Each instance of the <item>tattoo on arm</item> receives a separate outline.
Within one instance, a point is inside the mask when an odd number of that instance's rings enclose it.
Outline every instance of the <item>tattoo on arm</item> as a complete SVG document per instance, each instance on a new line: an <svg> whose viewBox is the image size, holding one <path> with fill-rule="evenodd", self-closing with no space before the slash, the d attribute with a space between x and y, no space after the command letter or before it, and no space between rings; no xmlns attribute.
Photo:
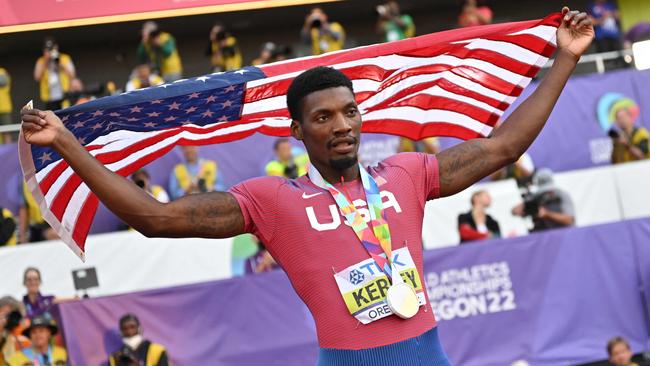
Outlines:
<svg viewBox="0 0 650 366"><path fill-rule="evenodd" d="M239 204L232 194L224 192L210 192L212 193L198 194L187 196L171 204L177 205L177 209L180 216L175 228L174 232L183 234L180 236L191 236L213 238L221 238L234 236L243 233L244 227L244 221Z"/></svg>
<svg viewBox="0 0 650 366"><path fill-rule="evenodd" d="M461 191L498 168L490 161L491 157L486 146L486 139L478 139L465 142L444 151L438 154L440 183L441 187L441 196L448 196Z"/></svg>

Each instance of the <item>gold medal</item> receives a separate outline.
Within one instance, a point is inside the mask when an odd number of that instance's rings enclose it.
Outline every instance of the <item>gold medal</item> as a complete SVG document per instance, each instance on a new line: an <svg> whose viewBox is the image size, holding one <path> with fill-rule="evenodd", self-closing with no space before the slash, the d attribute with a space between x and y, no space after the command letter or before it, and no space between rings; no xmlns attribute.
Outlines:
<svg viewBox="0 0 650 366"><path fill-rule="evenodd" d="M396 315L404 319L407 319L412 317L418 312L419 306L417 295L414 289L403 281L398 283L394 283L387 291L387 303L392 312Z"/></svg>

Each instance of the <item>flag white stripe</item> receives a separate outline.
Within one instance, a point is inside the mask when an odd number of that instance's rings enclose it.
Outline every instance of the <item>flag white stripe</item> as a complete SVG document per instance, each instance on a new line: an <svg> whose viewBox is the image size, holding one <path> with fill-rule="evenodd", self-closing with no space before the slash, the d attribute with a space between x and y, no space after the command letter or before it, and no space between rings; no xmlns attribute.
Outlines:
<svg viewBox="0 0 650 366"><path fill-rule="evenodd" d="M512 33L509 35L530 35L538 37L541 41L547 42L555 46L556 44L556 38L557 28L552 26L544 25L540 25L535 27L527 29Z"/></svg>
<svg viewBox="0 0 650 366"><path fill-rule="evenodd" d="M545 65L547 59L544 56L514 44L503 41L496 41L480 39L466 45L465 47L469 49L483 49L499 53L515 60L531 65L540 67Z"/></svg>
<svg viewBox="0 0 650 366"><path fill-rule="evenodd" d="M432 87L422 91L405 97L399 100L409 99L421 94L425 94L433 96L437 96L452 99L461 102L469 104L482 109L490 113L493 113L499 116L501 116L504 112L496 108L485 103L469 97L459 94L450 92L437 86Z"/></svg>
<svg viewBox="0 0 650 366"><path fill-rule="evenodd" d="M405 106L399 107L393 107L371 112L365 115L364 121L368 121L390 119L398 119L411 121L423 124L433 122L443 122L459 126L487 136L492 129L491 127L466 115L456 112L436 109L424 110L415 107Z"/></svg>

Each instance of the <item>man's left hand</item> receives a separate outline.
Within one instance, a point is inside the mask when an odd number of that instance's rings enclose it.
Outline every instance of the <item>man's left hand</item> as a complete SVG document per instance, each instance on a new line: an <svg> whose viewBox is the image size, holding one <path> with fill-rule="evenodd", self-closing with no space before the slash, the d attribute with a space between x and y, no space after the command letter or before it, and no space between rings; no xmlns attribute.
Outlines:
<svg viewBox="0 0 650 366"><path fill-rule="evenodd" d="M590 18L586 13L577 11L571 11L567 6L562 9L563 18L562 22L557 31L557 38L558 50L567 52L577 59L586 51L594 38L594 29Z"/></svg>

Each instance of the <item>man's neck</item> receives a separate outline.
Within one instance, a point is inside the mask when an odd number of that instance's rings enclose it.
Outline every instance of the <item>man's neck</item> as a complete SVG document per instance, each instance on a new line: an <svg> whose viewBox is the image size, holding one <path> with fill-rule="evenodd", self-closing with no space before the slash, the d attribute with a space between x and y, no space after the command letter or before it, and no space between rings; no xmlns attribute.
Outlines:
<svg viewBox="0 0 650 366"><path fill-rule="evenodd" d="M350 182L359 179L359 165L357 164L353 165L353 166L343 170L339 170L335 169L330 166L319 166L319 164L314 163L314 165L317 169L323 178L328 182L332 184L340 183L342 179L346 182Z"/></svg>
<svg viewBox="0 0 650 366"><path fill-rule="evenodd" d="M33 347L35 351L41 354L46 354L48 351L49 345L47 344L39 346L35 345Z"/></svg>

